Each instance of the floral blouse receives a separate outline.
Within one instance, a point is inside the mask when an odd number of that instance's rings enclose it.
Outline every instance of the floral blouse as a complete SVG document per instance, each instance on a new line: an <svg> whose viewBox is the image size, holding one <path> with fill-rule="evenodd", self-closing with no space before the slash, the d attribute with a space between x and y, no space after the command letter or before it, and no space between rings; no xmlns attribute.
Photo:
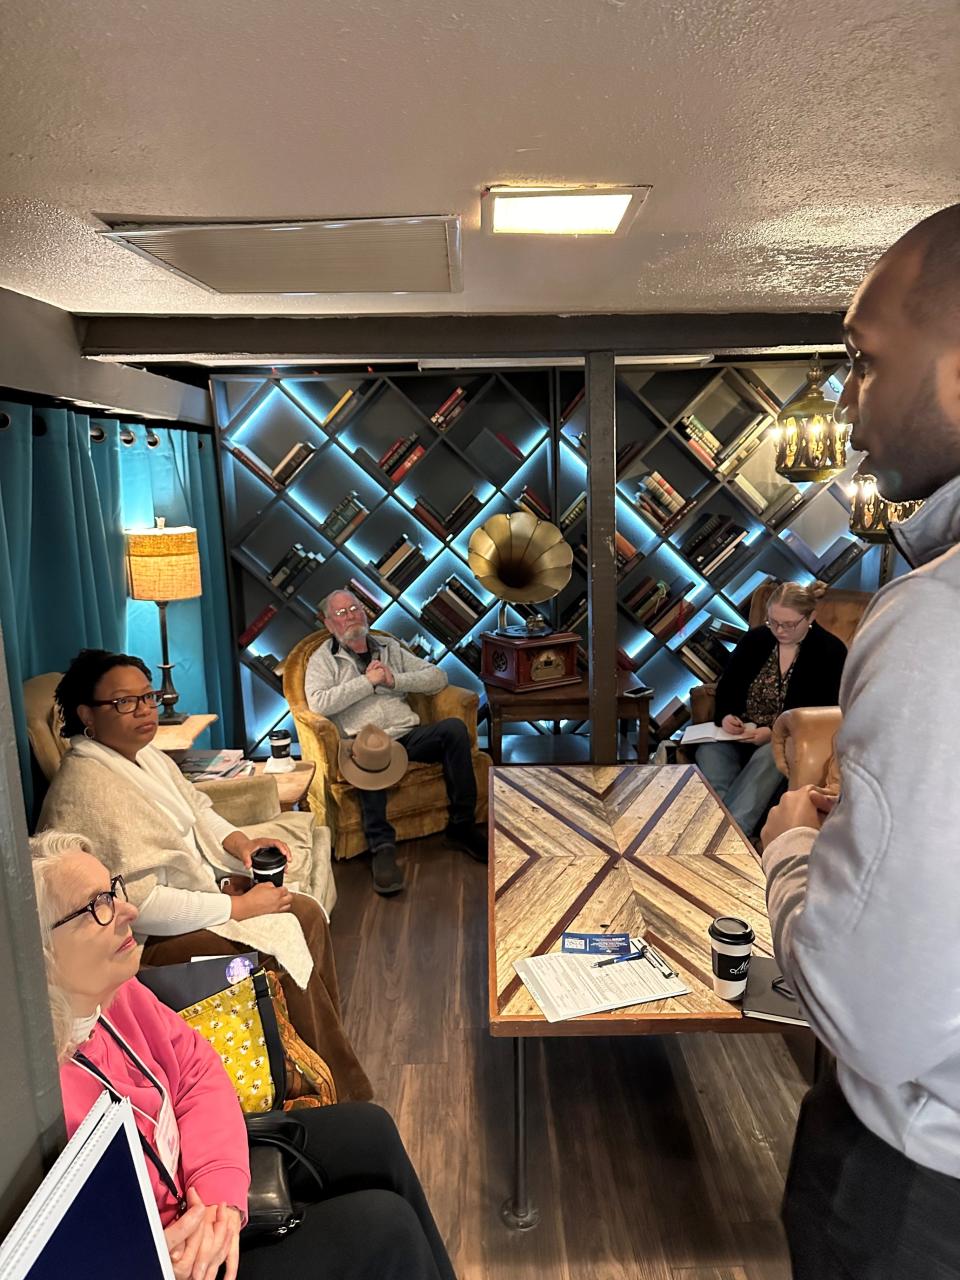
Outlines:
<svg viewBox="0 0 960 1280"><path fill-rule="evenodd" d="M770 727L781 712L788 684L796 662L796 654L786 674L781 675L780 666L779 645L775 645L769 657L751 684L747 696L745 710L745 720L762 727Z"/></svg>

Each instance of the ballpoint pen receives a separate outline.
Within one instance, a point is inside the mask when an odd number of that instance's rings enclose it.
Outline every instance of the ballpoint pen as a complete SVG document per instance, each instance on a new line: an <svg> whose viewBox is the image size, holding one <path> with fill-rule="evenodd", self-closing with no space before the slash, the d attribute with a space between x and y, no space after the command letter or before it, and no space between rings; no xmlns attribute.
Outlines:
<svg viewBox="0 0 960 1280"><path fill-rule="evenodd" d="M648 948L645 944L640 950L631 954L611 957L596 962L591 966L594 968L603 967L614 964L636 960L643 958L647 955Z"/></svg>

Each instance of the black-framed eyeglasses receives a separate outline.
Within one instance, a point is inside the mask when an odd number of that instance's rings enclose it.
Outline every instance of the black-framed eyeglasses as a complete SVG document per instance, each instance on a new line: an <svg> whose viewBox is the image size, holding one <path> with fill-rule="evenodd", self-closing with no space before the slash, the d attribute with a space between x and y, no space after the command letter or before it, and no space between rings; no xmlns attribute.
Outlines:
<svg viewBox="0 0 960 1280"><path fill-rule="evenodd" d="M160 705L162 695L160 691L151 690L138 695L127 695L109 700L93 700L88 705L96 707L112 706L117 713L122 715L134 713L141 704L152 709Z"/></svg>
<svg viewBox="0 0 960 1280"><path fill-rule="evenodd" d="M55 922L50 929L59 927L89 912L98 925L105 927L113 922L116 912L116 899L118 895L125 901L129 901L123 876L119 875L111 878L109 890L100 892L86 904Z"/></svg>

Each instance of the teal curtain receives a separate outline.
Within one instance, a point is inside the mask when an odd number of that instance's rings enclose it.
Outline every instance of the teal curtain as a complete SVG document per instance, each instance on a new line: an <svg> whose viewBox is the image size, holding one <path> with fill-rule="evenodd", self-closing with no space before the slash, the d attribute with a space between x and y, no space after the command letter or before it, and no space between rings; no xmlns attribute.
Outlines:
<svg viewBox="0 0 960 1280"><path fill-rule="evenodd" d="M159 661L159 620L154 603L128 601L126 594L123 529L165 516L168 524L190 524L198 528L203 595L197 600L172 604L168 613L171 658L182 710L211 711L220 717L208 735L213 747L232 742L235 678L214 451L208 439L194 432L124 425L61 409L0 402L0 619L15 720L17 747L28 813L33 809L31 766L21 692L23 681L44 672L61 671L81 647L100 647L139 653L154 668Z"/></svg>
<svg viewBox="0 0 960 1280"><path fill-rule="evenodd" d="M168 526L191 525L197 528L201 567L202 595L195 600L172 602L168 609L168 636L174 681L180 697L177 710L213 712L219 719L209 732L212 747L228 745L234 742L234 645L231 632L215 456L210 439L193 431L125 426L119 457L122 528L154 527L156 517L164 517ZM126 649L140 656L156 671L161 658L158 610L153 602L128 600L126 612Z"/></svg>

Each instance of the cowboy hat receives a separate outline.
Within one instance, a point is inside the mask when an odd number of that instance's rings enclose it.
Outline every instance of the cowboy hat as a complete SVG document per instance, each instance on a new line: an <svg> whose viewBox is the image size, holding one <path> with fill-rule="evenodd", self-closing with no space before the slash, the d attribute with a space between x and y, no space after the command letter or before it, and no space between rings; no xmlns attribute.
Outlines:
<svg viewBox="0 0 960 1280"><path fill-rule="evenodd" d="M342 740L339 745L339 765L342 776L355 787L362 790L382 790L395 785L407 772L408 760L406 749L382 730L372 725L365 725L358 732L355 738Z"/></svg>

